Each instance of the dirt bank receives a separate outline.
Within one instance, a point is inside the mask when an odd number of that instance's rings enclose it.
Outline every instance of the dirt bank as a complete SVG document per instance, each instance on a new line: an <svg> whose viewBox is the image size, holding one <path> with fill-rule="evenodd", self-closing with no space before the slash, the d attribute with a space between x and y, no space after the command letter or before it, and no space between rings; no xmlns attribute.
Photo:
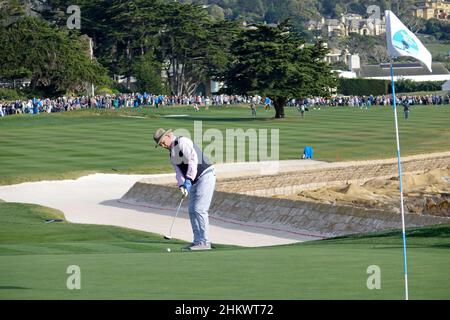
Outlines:
<svg viewBox="0 0 450 320"><path fill-rule="evenodd" d="M288 195L277 195L276 198L285 198L295 200L311 201L337 205L349 205L362 208L379 209L399 213L400 209L399 180L397 176L390 178L374 178L360 184L356 182L343 184L338 186L318 188L319 189L301 191L297 193ZM450 217L450 165L445 168L429 170L422 173L405 173L403 176L403 183L405 210L406 213L441 216L445 216Z"/></svg>

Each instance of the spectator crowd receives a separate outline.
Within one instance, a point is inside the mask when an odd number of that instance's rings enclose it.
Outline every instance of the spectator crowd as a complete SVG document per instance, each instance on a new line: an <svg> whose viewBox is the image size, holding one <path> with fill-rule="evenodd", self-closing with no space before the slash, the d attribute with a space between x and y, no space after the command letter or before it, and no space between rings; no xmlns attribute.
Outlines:
<svg viewBox="0 0 450 320"><path fill-rule="evenodd" d="M6 101L0 101L0 117L13 114L24 113L36 114L46 112L46 113L68 111L86 108L104 108L113 109L132 107L148 106L158 108L162 106L191 106L197 110L202 106L212 106L235 105L239 104L264 105L264 109L269 109L273 102L267 97L255 96L247 97L235 95L224 95L202 96L198 95L188 96L179 96L157 95L145 93L131 93L129 94L109 94L92 96L48 98L36 98L24 100ZM375 96L371 95L369 96L338 96L329 98L317 97L311 97L299 99L293 99L288 102L288 106L292 106L301 109L302 106L316 108L327 106L334 107L348 106L353 107L367 108L371 106L386 106L392 104L392 95ZM411 106L414 105L446 105L450 104L450 100L449 95L433 95L411 96L398 94L397 97L399 104L406 103Z"/></svg>
<svg viewBox="0 0 450 320"><path fill-rule="evenodd" d="M301 99L297 100L293 98L289 103L290 106L300 106L305 105L308 107L315 107L328 106L337 107L342 106L359 107L382 106L393 105L393 95L383 95L375 96L371 95L369 96L338 96L330 98L316 97ZM446 105L450 104L450 99L449 95L425 95L417 96L398 94L396 96L398 104L419 105Z"/></svg>

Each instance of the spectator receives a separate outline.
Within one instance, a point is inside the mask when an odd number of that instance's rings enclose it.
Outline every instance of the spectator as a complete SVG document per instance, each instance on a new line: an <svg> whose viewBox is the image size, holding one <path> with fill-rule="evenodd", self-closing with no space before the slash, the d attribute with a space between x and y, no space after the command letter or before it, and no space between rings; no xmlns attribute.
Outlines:
<svg viewBox="0 0 450 320"><path fill-rule="evenodd" d="M265 110L270 110L271 100L269 97L265 97Z"/></svg>
<svg viewBox="0 0 450 320"><path fill-rule="evenodd" d="M252 102L250 105L251 110L252 114L253 117L256 118L256 107L255 103Z"/></svg>
<svg viewBox="0 0 450 320"><path fill-rule="evenodd" d="M407 119L408 119L409 115L409 101L405 99L402 104L403 104L404 110L403 109L404 113L404 118Z"/></svg>

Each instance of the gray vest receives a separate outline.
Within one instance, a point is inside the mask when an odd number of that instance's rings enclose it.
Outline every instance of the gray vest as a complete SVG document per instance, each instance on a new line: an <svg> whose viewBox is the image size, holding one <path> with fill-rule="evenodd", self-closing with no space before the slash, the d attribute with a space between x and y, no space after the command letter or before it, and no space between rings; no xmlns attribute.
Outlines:
<svg viewBox="0 0 450 320"><path fill-rule="evenodd" d="M203 172L207 169L213 165L209 160L195 143L193 143L193 146L198 158L197 171L196 177L193 181L194 184L198 179ZM178 146L178 141L182 136L175 138L174 145L174 153L179 155L180 159L181 159L181 163L177 163L177 165L180 170L185 178L188 170L188 161L181 151ZM169 156L170 156L172 151L169 151Z"/></svg>

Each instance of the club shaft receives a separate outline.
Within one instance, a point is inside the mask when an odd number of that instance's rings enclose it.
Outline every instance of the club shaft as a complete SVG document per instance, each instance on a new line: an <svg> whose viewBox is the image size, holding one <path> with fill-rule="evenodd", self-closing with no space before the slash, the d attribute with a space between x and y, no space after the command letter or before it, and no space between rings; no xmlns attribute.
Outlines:
<svg viewBox="0 0 450 320"><path fill-rule="evenodd" d="M172 231L174 224L175 221L177 217L183 201L184 199L184 197L182 197L179 204L175 215L172 221L171 227L170 228L169 237L172 238Z"/></svg>

